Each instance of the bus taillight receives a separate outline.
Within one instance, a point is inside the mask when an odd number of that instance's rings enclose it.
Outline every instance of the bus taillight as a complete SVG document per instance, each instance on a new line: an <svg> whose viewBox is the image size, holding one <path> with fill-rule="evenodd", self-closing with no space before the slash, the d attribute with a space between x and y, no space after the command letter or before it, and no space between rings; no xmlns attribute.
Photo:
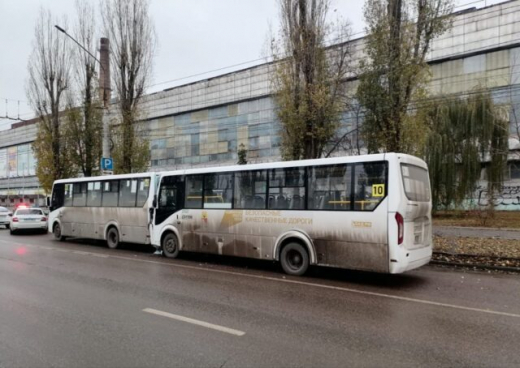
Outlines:
<svg viewBox="0 0 520 368"><path fill-rule="evenodd" d="M395 217L397 223L398 229L398 243L399 245L402 244L404 236L404 220L402 216L399 212L396 212Z"/></svg>

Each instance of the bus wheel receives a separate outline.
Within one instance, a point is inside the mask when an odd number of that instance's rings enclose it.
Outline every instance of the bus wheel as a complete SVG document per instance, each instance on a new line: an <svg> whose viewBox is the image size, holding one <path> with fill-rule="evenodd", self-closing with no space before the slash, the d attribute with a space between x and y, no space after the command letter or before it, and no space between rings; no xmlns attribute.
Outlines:
<svg viewBox="0 0 520 368"><path fill-rule="evenodd" d="M163 255L168 258L175 258L178 256L179 252L178 241L176 236L172 233L168 233L163 239L162 244Z"/></svg>
<svg viewBox="0 0 520 368"><path fill-rule="evenodd" d="M116 249L119 245L119 235L118 230L114 227L112 227L108 230L107 235L107 244L110 249Z"/></svg>
<svg viewBox="0 0 520 368"><path fill-rule="evenodd" d="M308 254L306 250L301 244L295 242L291 242L284 246L281 252L280 258L282 269L283 267L284 272L290 275L299 276L303 275L307 271L309 264L309 258Z"/></svg>
<svg viewBox="0 0 520 368"><path fill-rule="evenodd" d="M61 227L59 223L56 223L53 227L53 234L55 239L60 241L64 241L65 240L65 236L62 236L62 234Z"/></svg>

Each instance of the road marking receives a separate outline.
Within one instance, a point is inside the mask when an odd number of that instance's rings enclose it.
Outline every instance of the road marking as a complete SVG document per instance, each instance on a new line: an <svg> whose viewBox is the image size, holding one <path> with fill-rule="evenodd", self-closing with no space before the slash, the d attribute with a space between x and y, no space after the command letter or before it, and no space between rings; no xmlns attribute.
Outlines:
<svg viewBox="0 0 520 368"><path fill-rule="evenodd" d="M189 323L223 332L238 336L242 336L245 335L245 332L218 325L198 320L170 313L149 308L144 308L143 312L149 313L161 316L166 317L180 321Z"/></svg>
<svg viewBox="0 0 520 368"><path fill-rule="evenodd" d="M359 290L350 288L315 283L288 279L282 279L273 277L248 274L232 271L219 270L193 266L169 263L122 256L111 255L107 255L108 258L113 258L132 261L149 263L181 268L199 270L216 273L232 275L278 282L309 286L332 290L379 297L390 299L417 303L448 308L496 315L516 318L520 318L520 314L509 313L487 309L469 307L458 305L427 300L368 291ZM72 250L53 248L55 250L72 252ZM9 242L0 240L2 242L8 243Z"/></svg>

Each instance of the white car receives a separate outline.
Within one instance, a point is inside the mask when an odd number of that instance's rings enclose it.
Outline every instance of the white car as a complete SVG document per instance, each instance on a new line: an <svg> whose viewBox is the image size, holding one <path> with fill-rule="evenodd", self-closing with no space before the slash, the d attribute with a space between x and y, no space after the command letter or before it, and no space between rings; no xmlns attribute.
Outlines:
<svg viewBox="0 0 520 368"><path fill-rule="evenodd" d="M10 216L9 216L11 213L8 209L4 207L0 207L0 225L4 225L7 228L9 228L10 222Z"/></svg>
<svg viewBox="0 0 520 368"><path fill-rule="evenodd" d="M10 233L12 234L19 230L40 230L45 233L47 232L48 222L47 216L44 213L40 208L18 208L10 218L10 225L9 223Z"/></svg>

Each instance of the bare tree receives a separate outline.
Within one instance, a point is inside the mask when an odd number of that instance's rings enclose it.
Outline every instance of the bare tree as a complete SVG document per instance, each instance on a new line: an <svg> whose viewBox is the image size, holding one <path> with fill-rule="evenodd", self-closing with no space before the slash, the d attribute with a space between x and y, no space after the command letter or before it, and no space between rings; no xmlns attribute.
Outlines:
<svg viewBox="0 0 520 368"><path fill-rule="evenodd" d="M327 147L328 152L323 156L330 157L333 153L337 152L351 156L356 155L361 155L361 153L365 151L364 145L361 139L360 135L363 113L361 105L357 103L350 103L348 106L348 110L353 121L353 123L348 130L342 132L338 131Z"/></svg>
<svg viewBox="0 0 520 368"><path fill-rule="evenodd" d="M414 154L421 144L417 144L418 138L422 142L426 138L417 136L417 132L427 132L423 119L409 114L411 101L418 101L425 98L429 72L425 59L433 40L450 28L452 19L448 16L453 9L453 0L367 0L364 8L367 33L365 51L367 58L361 62L361 73L357 96L366 111L363 127L364 137L370 152L382 151L407 151ZM405 133L412 133L413 137L408 137Z"/></svg>
<svg viewBox="0 0 520 368"><path fill-rule="evenodd" d="M281 28L279 38L272 41L271 50L274 61L274 72L271 77L276 102L278 106L277 114L282 126L282 155L284 159L318 158L322 156L326 146L333 136L339 124L341 113L345 105L342 98L345 85L344 80L349 71L350 49L350 29L347 22L340 21L335 25L327 21L329 6L329 0L279 0ZM330 48L326 48L326 40L332 36L337 37L332 41L341 42Z"/></svg>
<svg viewBox="0 0 520 368"><path fill-rule="evenodd" d="M29 78L26 87L26 91L29 102L39 119L38 134L33 146L33 150L38 161L36 172L42 187L48 192L51 188L54 180L68 176L73 170L67 151L67 142L61 134L60 112L65 106L65 95L70 85L70 50L64 38L57 33L54 27L55 22L50 12L41 7L35 28L33 49L28 64ZM66 21L64 17L59 23L66 26Z"/></svg>
<svg viewBox="0 0 520 368"><path fill-rule="evenodd" d="M139 132L136 123L142 117L142 113L139 109L139 102L145 92L145 88L151 77L156 40L153 22L148 12L149 4L147 0L116 0L101 2L101 11L105 33L110 40L111 48L110 52L113 71L112 75L117 94L120 116L114 132L114 144L115 172L126 173L145 169L148 163L149 153L147 141Z"/></svg>
<svg viewBox="0 0 520 368"><path fill-rule="evenodd" d="M86 177L91 176L98 171L101 156L102 132L102 118L101 105L96 91L98 87L96 68L97 61L84 50L78 47L73 47L75 86L79 93L80 100L69 99L69 112L66 114L67 124L67 134L74 149L71 152L71 157L76 165ZM95 8L88 2L76 0L76 8L77 22L74 30L75 38L90 54L95 55L97 43ZM75 106L82 106L78 110Z"/></svg>

